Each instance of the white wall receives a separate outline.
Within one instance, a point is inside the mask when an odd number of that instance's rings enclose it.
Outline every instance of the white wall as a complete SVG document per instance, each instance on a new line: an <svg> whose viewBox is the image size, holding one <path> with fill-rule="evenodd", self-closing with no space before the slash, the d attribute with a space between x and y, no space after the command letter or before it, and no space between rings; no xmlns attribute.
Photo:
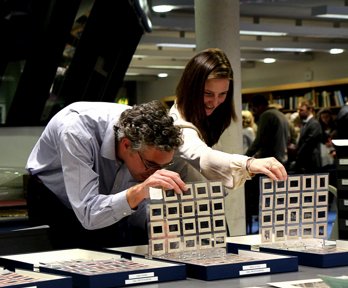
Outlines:
<svg viewBox="0 0 348 288"><path fill-rule="evenodd" d="M348 55L345 53L338 55L331 55L322 53L315 57L313 60L304 62L282 62L270 64L257 63L255 68L246 68L242 70L242 88L253 88L269 86L283 84L303 82L311 82L306 79L306 72L312 72L312 81L321 81L344 78L348 77L348 71L347 67L348 61Z"/></svg>
<svg viewBox="0 0 348 288"><path fill-rule="evenodd" d="M41 134L43 130L43 127L0 127L0 167L16 167L24 168L28 157L33 147Z"/></svg>
<svg viewBox="0 0 348 288"><path fill-rule="evenodd" d="M179 76L175 76L164 78L159 78L154 81L144 82L137 82L137 97L138 103L148 102L152 100L159 100L164 97L175 95L176 86L180 78L180 74Z"/></svg>

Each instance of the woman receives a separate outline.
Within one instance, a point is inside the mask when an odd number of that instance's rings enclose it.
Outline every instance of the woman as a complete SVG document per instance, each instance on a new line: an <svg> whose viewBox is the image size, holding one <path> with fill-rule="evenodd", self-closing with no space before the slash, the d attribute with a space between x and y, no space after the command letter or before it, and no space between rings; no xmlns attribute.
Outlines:
<svg viewBox="0 0 348 288"><path fill-rule="evenodd" d="M331 140L336 138L337 134L336 122L333 113L331 109L325 107L319 110L317 117L322 129L322 143L320 144L321 166L321 172L329 173L329 184L336 186L337 184L337 180L335 176L336 166L335 162L336 154L335 148Z"/></svg>
<svg viewBox="0 0 348 288"><path fill-rule="evenodd" d="M336 130L336 124L333 113L330 108L324 108L320 109L317 115L317 118L322 128L323 132L323 138L322 140L324 144L333 139L336 138L337 131Z"/></svg>
<svg viewBox="0 0 348 288"><path fill-rule="evenodd" d="M273 157L257 159L251 158L243 155L224 153L213 148L220 138L222 134L237 118L233 101L233 72L229 60L223 51L216 48L201 51L188 62L176 89L176 101L170 110L170 114L174 118L175 124L183 128L184 143L179 150L180 156L188 161L208 179L220 179L226 187L236 188L244 184L253 174L262 173L274 180L285 180L287 176L285 168Z"/></svg>
<svg viewBox="0 0 348 288"><path fill-rule="evenodd" d="M248 149L256 138L256 130L257 128L255 123L254 122L254 117L252 113L248 110L242 110L242 118L243 138L243 154L245 154Z"/></svg>

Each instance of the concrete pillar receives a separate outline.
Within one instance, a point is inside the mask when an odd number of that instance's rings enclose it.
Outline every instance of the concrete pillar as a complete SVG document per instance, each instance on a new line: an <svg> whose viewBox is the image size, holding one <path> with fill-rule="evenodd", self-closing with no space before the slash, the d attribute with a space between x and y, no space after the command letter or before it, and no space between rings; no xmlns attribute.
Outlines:
<svg viewBox="0 0 348 288"><path fill-rule="evenodd" d="M234 101L238 117L238 122L232 124L230 128L224 133L218 146L220 150L230 153L242 153L242 136L241 113L241 76L239 22L239 0L195 0L195 24L197 51L214 47L221 48L227 55L230 61L234 71ZM244 187L230 192L226 199L226 214L229 230L231 235L246 235L245 222L245 212Z"/></svg>

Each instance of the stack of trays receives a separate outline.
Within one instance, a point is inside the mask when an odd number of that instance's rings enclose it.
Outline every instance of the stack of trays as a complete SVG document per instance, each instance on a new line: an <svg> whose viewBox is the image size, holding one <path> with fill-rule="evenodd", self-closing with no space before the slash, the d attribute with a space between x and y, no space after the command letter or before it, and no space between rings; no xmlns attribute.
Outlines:
<svg viewBox="0 0 348 288"><path fill-rule="evenodd" d="M187 277L208 281L215 280L234 278L257 275L290 272L298 271L298 260L296 256L275 255L268 253L263 253L252 251L240 250L235 253L226 253L226 250L221 248L212 248L210 251L209 249L171 254L154 258L176 263L186 264ZM135 255L145 257L147 257L148 245L140 246L117 248L109 248L108 251L113 251L120 254L124 257L131 257Z"/></svg>
<svg viewBox="0 0 348 288"><path fill-rule="evenodd" d="M65 250L60 250L36 253L21 254L5 256L1 256L0 261L1 265L10 270L14 270L18 268L23 269L41 272L36 274L47 273L72 277L73 287L90 288L119 287L127 285L143 284L186 279L186 272L185 265L181 264L165 262L160 260L151 260L140 257L134 257L122 258L119 254L79 249L69 249ZM66 286L58 286L61 288Z"/></svg>
<svg viewBox="0 0 348 288"><path fill-rule="evenodd" d="M335 267L348 265L348 241L340 240L332 241L315 238L271 243L262 243L260 235L247 235L249 236L229 237L227 240L227 248L229 252L234 252L242 249L269 253L273 253L280 255L297 256L299 265L323 268Z"/></svg>
<svg viewBox="0 0 348 288"><path fill-rule="evenodd" d="M58 276L45 273L40 273L18 269L15 271L11 271L3 268L0 272L0 287L12 288L16 287L22 287L53 288L72 288L72 281L71 277Z"/></svg>

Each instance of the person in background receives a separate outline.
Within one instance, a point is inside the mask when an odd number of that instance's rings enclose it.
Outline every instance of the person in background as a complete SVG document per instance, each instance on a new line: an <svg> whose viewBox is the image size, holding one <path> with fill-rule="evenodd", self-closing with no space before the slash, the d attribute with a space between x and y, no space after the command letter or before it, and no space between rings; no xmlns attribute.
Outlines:
<svg viewBox="0 0 348 288"><path fill-rule="evenodd" d="M243 139L243 154L245 154L248 149L251 145L255 139L256 136L257 126L254 121L254 118L252 113L248 110L242 110L242 119Z"/></svg>
<svg viewBox="0 0 348 288"><path fill-rule="evenodd" d="M288 161L287 165L287 169L290 169L295 162L296 158L296 152L298 140L300 132L300 130L301 122L297 111L293 113L289 113L285 114L289 122L290 138L290 140L287 147Z"/></svg>
<svg viewBox="0 0 348 288"><path fill-rule="evenodd" d="M338 113L336 118L337 128L336 138L339 139L348 139L348 103L347 101L343 107L342 105L342 107Z"/></svg>
<svg viewBox="0 0 348 288"><path fill-rule="evenodd" d="M231 124L237 120L233 100L233 71L227 57L223 51L217 48L210 48L197 53L187 64L176 89L176 101L169 111L176 125L182 128L184 144L177 151L178 157L185 159L208 179L221 181L225 187L236 189L242 185L255 174L264 174L274 180L283 180L287 178L287 173L283 165L274 157L261 158L257 159L243 155L227 153L217 150L217 144L222 134Z"/></svg>
<svg viewBox="0 0 348 288"><path fill-rule="evenodd" d="M294 136L296 138L291 141L292 142L297 144L299 139L301 126L302 122L299 115L298 111L291 113L290 117L290 122L292 125L294 129Z"/></svg>
<svg viewBox="0 0 348 288"><path fill-rule="evenodd" d="M277 159L281 164L286 165L288 158L287 147L290 140L290 133L289 122L283 113L276 108L269 105L268 100L264 95L259 94L252 97L249 106L252 111L257 124L257 132L256 137L252 144L248 149L245 154L256 158L273 157ZM253 217L258 216L259 212L259 177L254 177L252 181L248 181L245 186L246 215L247 223L247 233L252 234L252 225Z"/></svg>
<svg viewBox="0 0 348 288"><path fill-rule="evenodd" d="M329 172L334 169L335 148L332 142L332 139L336 138L337 131L336 128L336 123L332 111L328 108L322 108L317 114L317 118L321 126L322 130L321 156L321 163L323 172Z"/></svg>
<svg viewBox="0 0 348 288"><path fill-rule="evenodd" d="M299 139L297 147L297 152L295 166L295 172L300 173L316 173L321 171L321 161L320 146L322 139L322 129L319 121L315 118L314 113L314 106L312 101L308 100L304 100L299 103L298 110L300 118L302 122Z"/></svg>
<svg viewBox="0 0 348 288"><path fill-rule="evenodd" d="M284 114L276 108L270 107L267 98L263 95L259 94L252 97L251 102L249 103L257 124L257 131L256 138L251 146L247 151L246 155L258 158L270 157L274 157L283 164L286 164L288 159L287 154L287 146L290 141L290 133L289 122Z"/></svg>
<svg viewBox="0 0 348 288"><path fill-rule="evenodd" d="M337 134L336 127L336 122L333 114L330 108L321 108L317 114L317 118L319 122L321 125L323 132L323 139L324 143L327 138L328 138L332 139L336 137L336 132Z"/></svg>
<svg viewBox="0 0 348 288"><path fill-rule="evenodd" d="M337 114L336 119L336 132L335 139L347 140L348 138L348 105L347 98L344 100L346 100L345 105L341 107ZM336 167L337 163L334 168L330 171L329 178L329 184L334 185L332 186L337 186L337 182L338 176ZM345 151L345 147L336 147L335 150L335 157L337 158L336 163L340 162L339 158L345 157ZM344 148L343 150L344 152L342 152L341 148Z"/></svg>
<svg viewBox="0 0 348 288"><path fill-rule="evenodd" d="M174 153L182 143L180 127L175 126L165 107L158 100L132 107L113 103L91 102L76 102L64 108L51 119L30 154L26 166L30 174L28 186L28 198L29 220L33 226L46 224L50 226L49 234L53 249L74 248L92 248L111 247L147 244L146 207L146 200L149 196L149 187L161 187L165 189L174 189L178 194L185 190L185 184L178 173L164 169L172 163Z"/></svg>

